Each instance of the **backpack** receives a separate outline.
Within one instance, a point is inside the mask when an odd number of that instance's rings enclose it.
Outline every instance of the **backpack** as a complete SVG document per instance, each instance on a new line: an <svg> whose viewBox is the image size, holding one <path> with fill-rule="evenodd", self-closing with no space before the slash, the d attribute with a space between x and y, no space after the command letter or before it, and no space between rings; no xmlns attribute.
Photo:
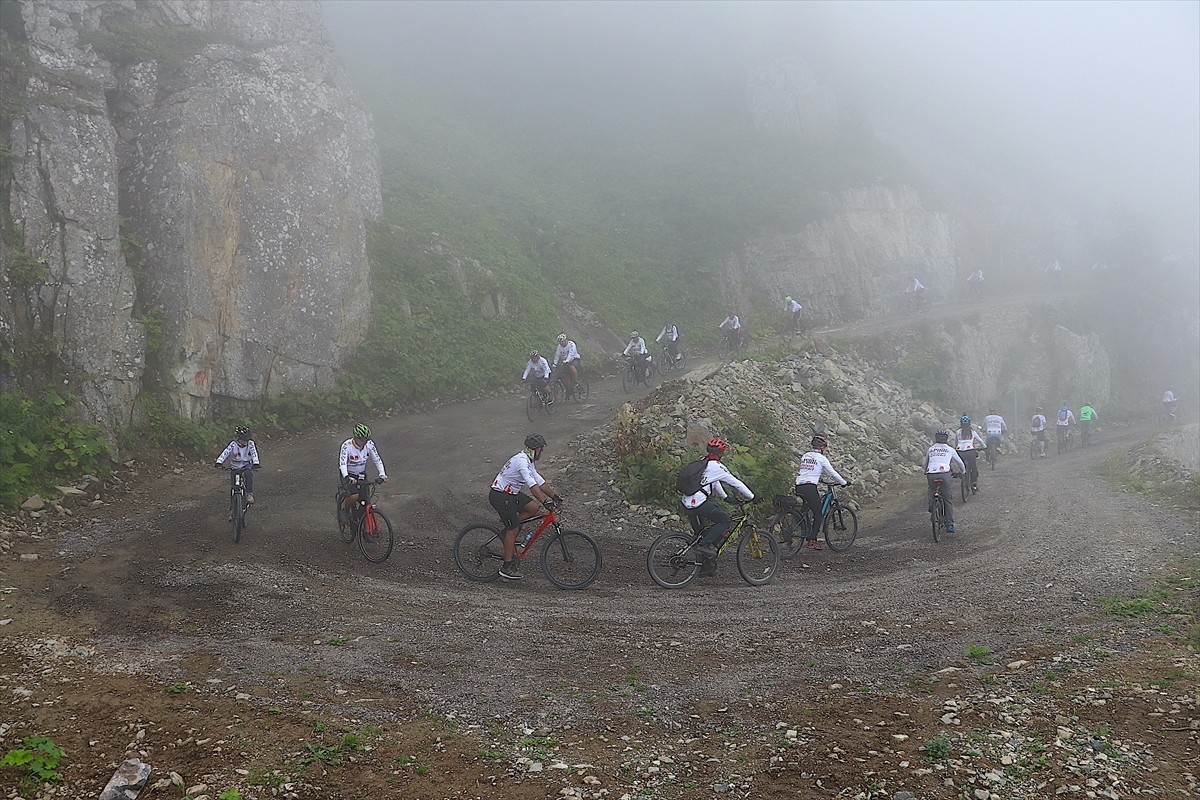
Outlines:
<svg viewBox="0 0 1200 800"><path fill-rule="evenodd" d="M676 491L685 497L703 491L702 479L709 460L706 458L687 463L680 471L676 480Z"/></svg>
<svg viewBox="0 0 1200 800"><path fill-rule="evenodd" d="M1067 421L1069 412L1065 409L1060 409L1058 413L1058 419L1063 422Z"/></svg>

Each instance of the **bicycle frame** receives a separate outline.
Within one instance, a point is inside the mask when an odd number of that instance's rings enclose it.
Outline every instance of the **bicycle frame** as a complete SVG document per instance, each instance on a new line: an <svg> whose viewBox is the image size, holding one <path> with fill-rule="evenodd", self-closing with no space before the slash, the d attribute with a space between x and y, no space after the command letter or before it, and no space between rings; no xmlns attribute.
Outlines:
<svg viewBox="0 0 1200 800"><path fill-rule="evenodd" d="M523 559L527 552L532 549L544 531L552 525L557 528L559 524L557 513L552 509L545 513L528 519L522 522L518 527L517 541L514 553L517 559ZM528 525L538 522L540 520L541 522L527 541L521 540L521 531Z"/></svg>

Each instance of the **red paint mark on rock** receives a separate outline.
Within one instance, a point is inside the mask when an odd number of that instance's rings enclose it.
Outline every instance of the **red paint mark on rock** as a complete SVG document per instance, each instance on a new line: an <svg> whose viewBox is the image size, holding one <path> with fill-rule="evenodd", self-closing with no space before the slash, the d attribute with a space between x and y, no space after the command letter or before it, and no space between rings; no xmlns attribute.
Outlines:
<svg viewBox="0 0 1200 800"><path fill-rule="evenodd" d="M193 381L195 385L200 386L204 386L207 381L207 374L204 370L200 370L195 373L193 377Z"/></svg>

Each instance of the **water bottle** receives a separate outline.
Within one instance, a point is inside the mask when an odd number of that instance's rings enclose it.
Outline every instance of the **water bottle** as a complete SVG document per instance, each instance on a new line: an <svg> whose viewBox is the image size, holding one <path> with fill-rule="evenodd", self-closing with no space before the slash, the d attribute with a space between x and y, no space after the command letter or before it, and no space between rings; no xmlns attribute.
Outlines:
<svg viewBox="0 0 1200 800"><path fill-rule="evenodd" d="M527 546L534 536L535 530L531 528L525 535L522 542L522 546Z"/></svg>

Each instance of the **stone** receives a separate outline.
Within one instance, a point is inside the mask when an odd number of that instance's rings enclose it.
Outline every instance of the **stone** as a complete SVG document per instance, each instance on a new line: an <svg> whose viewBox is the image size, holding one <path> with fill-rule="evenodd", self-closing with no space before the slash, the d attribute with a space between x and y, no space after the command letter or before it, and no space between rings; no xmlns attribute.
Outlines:
<svg viewBox="0 0 1200 800"><path fill-rule="evenodd" d="M46 506L46 503L41 496L35 494L24 501L21 506L21 509L28 512L35 512L43 510Z"/></svg>
<svg viewBox="0 0 1200 800"><path fill-rule="evenodd" d="M121 763L99 796L98 800L135 800L144 787L151 773L151 766L137 759L128 759Z"/></svg>

